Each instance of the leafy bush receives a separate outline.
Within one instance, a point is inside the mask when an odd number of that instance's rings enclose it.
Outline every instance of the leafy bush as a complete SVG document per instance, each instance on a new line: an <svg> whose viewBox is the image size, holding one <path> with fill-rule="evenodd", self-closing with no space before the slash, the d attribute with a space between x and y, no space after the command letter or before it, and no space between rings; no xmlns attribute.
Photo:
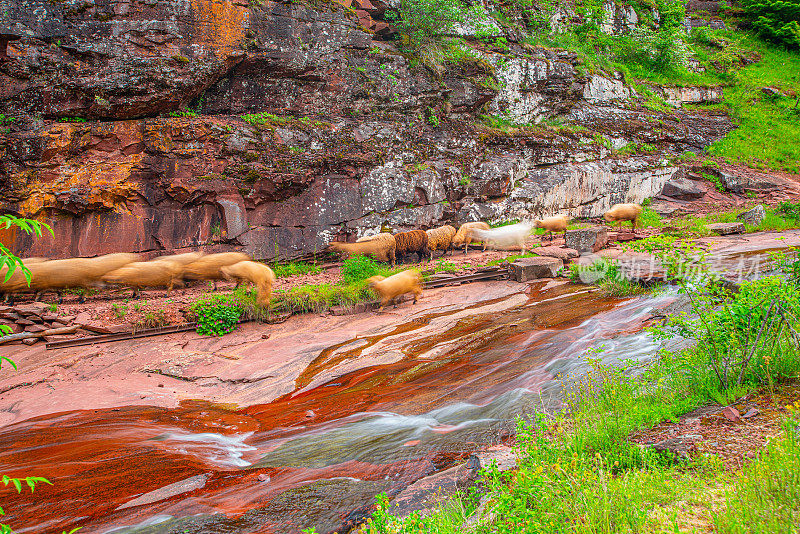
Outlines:
<svg viewBox="0 0 800 534"><path fill-rule="evenodd" d="M749 17L754 28L763 36L768 39L785 45L792 48L800 48L800 0L742 0L741 4L745 14Z"/></svg>
<svg viewBox="0 0 800 534"><path fill-rule="evenodd" d="M356 283L364 280L372 276L379 274L381 268L377 261L372 257L361 255L354 255L344 261L341 270L342 281L347 284Z"/></svg>
<svg viewBox="0 0 800 534"><path fill-rule="evenodd" d="M229 296L221 295L214 295L198 301L193 306L193 310L197 316L197 333L202 335L215 336L221 336L233 331L242 315L243 311L241 307L234 302Z"/></svg>
<svg viewBox="0 0 800 534"><path fill-rule="evenodd" d="M455 25L466 23L468 15L466 6L459 0L402 0L399 7L395 10L387 11L386 20L390 22L403 34L406 44L417 50L435 41L443 32Z"/></svg>

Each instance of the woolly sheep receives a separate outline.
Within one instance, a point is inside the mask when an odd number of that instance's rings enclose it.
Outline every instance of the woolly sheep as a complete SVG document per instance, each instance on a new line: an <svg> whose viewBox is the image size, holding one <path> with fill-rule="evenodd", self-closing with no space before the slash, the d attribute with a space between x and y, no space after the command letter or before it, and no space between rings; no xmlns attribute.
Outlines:
<svg viewBox="0 0 800 534"><path fill-rule="evenodd" d="M256 286L257 290L257 301L260 306L268 306L270 301L272 291L272 287L275 282L276 278L273 271L266 265L252 261L243 261L232 265L221 267L221 272L227 279L237 281L238 283L249 282Z"/></svg>
<svg viewBox="0 0 800 534"><path fill-rule="evenodd" d="M490 230L490 225L484 222L469 222L461 225L452 240L453 248L464 244L464 253L466 254L468 249L468 245L474 242L479 242L472 236L472 229Z"/></svg>
<svg viewBox="0 0 800 534"><path fill-rule="evenodd" d="M607 223L619 222L618 229L621 230L622 222L625 221L631 221L632 227L634 231L638 223L638 219L642 212L642 208L640 205L633 203L628 203L624 204L615 204L611 209L604 213L603 218Z"/></svg>
<svg viewBox="0 0 800 534"><path fill-rule="evenodd" d="M396 242L394 238L391 234L381 234L380 238L377 236L371 240L353 243L337 242L331 242L328 246L328 250L349 256L357 255L359 254L373 256L377 261L390 262L394 267L396 255Z"/></svg>
<svg viewBox="0 0 800 534"><path fill-rule="evenodd" d="M34 263L28 266L31 276L30 287L25 284L24 278L20 285L11 291L22 291L29 289L37 293L35 299L39 298L41 292L52 290L58 291L60 302L62 299L61 290L69 288L88 288L97 287L102 276L111 271L140 259L140 255L127 253L115 253L93 258L77 258L45 261Z"/></svg>
<svg viewBox="0 0 800 534"><path fill-rule="evenodd" d="M101 279L105 282L133 287L133 298L138 297L140 289L147 287L166 287L168 296L174 286L183 284L181 277L184 267L180 262L160 259L147 262L134 262L105 274Z"/></svg>
<svg viewBox="0 0 800 534"><path fill-rule="evenodd" d="M552 242L554 232L566 232L568 224L568 218L563 215L559 215L539 220L541 219L535 219L535 228L543 228L547 230Z"/></svg>
<svg viewBox="0 0 800 534"><path fill-rule="evenodd" d="M523 222L488 230L472 229L473 236L484 242L484 250L490 245L495 248L504 248L512 246L519 246L524 254L526 247L527 237L533 229L533 224Z"/></svg>
<svg viewBox="0 0 800 534"><path fill-rule="evenodd" d="M214 287L216 291L216 281L225 279L220 269L225 266L233 265L242 261L249 261L252 259L247 254L236 252L229 252L206 255L184 266L183 278L190 280L208 280L213 281Z"/></svg>
<svg viewBox="0 0 800 534"><path fill-rule="evenodd" d="M411 231L399 233L394 236L396 241L396 256L400 258L405 255L410 254L417 254L419 258L419 262L423 260L425 256L429 254L428 245L428 234L422 230L411 230Z"/></svg>
<svg viewBox="0 0 800 534"><path fill-rule="evenodd" d="M5 279L8 272L8 267L4 264L0 269L0 294L4 294L4 301L13 301L12 295L14 291L19 291L23 289L28 289L28 284L22 267L17 264L7 282ZM27 268L31 265L37 263L41 263L49 260L46 258L32 257L30 258L21 258L23 265Z"/></svg>
<svg viewBox="0 0 800 534"><path fill-rule="evenodd" d="M393 275L387 278L380 276L374 276L367 279L366 281L379 296L381 300L379 310L380 312L392 300L407 293L414 293L414 298L413 303L416 303L422 292L422 276L417 270L409 269Z"/></svg>
<svg viewBox="0 0 800 534"><path fill-rule="evenodd" d="M430 255L430 259L432 260L434 251L440 250L444 251L444 255L447 251L452 249L452 242L453 238L457 232L455 228L449 225L444 225L444 226L432 229L426 230L428 237L428 247Z"/></svg>
<svg viewBox="0 0 800 534"><path fill-rule="evenodd" d="M150 261L173 261L178 263L183 266L187 265L192 262L196 261L205 256L204 252L190 252L188 253L184 253L171 255L167 255L154 258L154 259Z"/></svg>

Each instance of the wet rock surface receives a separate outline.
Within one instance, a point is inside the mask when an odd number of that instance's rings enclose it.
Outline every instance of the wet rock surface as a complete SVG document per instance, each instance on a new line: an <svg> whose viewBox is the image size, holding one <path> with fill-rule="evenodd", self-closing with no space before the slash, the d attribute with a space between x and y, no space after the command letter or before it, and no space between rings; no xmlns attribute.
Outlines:
<svg viewBox="0 0 800 534"><path fill-rule="evenodd" d="M51 222L57 237L34 240L23 234L0 232L0 239L22 254L53 257L86 256L119 251L151 253L187 249L242 249L260 258L296 258L322 249L333 239L353 239L387 225L396 231L480 218L495 221L565 212L573 216L597 216L617 201L640 201L655 194L679 171L665 156L702 148L734 127L724 114L680 109L667 113L650 111L614 74L583 76L576 55L562 50L524 49L510 33L508 51L501 53L478 47L475 51L500 81L492 88L480 82L478 67L450 66L441 73L441 83L383 40L390 29L382 19L386 6L381 1L318 5L230 1L88 2L78 5L38 0L11 3L0 19L18 39L10 40L0 70L0 104L16 121L0 134L0 207ZM477 117L486 108L526 125L557 116L576 126L592 127L585 132L531 125L506 131L487 127ZM619 159L594 139L599 135L614 140L615 146L646 142L655 151ZM609 32L638 23L626 13L611 9Z"/></svg>

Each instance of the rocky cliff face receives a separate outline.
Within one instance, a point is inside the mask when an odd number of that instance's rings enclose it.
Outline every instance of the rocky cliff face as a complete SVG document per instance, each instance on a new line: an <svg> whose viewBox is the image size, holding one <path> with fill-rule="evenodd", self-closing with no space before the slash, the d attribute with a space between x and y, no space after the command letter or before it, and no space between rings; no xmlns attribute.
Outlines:
<svg viewBox="0 0 800 534"><path fill-rule="evenodd" d="M640 201L659 192L665 181L680 171L668 158L686 150L698 150L732 129L726 115L676 110L664 113L643 108L634 92L613 76L586 75L573 54L511 43L506 51L471 40L477 59L449 67L439 76L401 54L382 37L389 31L380 20L386 5L366 2L350 4L207 1L0 0L5 19L0 19L0 106L17 119L0 134L0 199L3 209L51 222L57 239L4 235L0 239L21 255L84 256L115 251L158 251L200 246L245 249L260 258L295 257L324 248L330 240L350 238L388 226L395 230L482 218L493 220L567 212L574 216L596 216L615 202ZM476 119L484 112L531 124L521 127L492 127ZM674 91L671 102L714 100L718 92Z"/></svg>

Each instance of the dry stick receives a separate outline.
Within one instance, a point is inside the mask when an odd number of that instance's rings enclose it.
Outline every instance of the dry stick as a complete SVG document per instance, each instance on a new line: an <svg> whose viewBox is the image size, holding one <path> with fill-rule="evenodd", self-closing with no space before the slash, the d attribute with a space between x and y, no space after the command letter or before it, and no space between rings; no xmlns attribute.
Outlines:
<svg viewBox="0 0 800 534"><path fill-rule="evenodd" d="M24 332L0 337L0 344L32 338L39 338L47 336L55 335L70 334L75 333L78 329L80 325L74 325L74 326L52 329L47 330L40 332Z"/></svg>

